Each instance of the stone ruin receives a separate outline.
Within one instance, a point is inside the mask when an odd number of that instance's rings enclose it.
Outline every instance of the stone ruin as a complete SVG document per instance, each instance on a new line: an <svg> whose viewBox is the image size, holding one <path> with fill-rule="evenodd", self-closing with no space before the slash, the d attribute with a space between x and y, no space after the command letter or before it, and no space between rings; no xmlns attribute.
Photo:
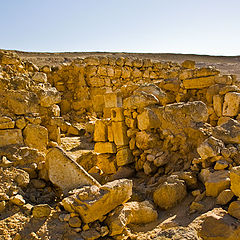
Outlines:
<svg viewBox="0 0 240 240"><path fill-rule="evenodd" d="M195 232L190 239L240 239L240 200L240 150L240 82L235 75L223 75L213 67L197 68L194 61L186 60L181 64L140 59L105 57L90 57L74 60L71 64L52 67L48 66L39 67L32 63L21 59L15 54L2 51L0 55L0 128L0 224L14 208L30 220L55 218L60 230L47 238L44 231L27 232L29 229L18 226L12 233L0 226L0 235L8 239L148 239L132 235L129 226L154 223L158 222L161 227L160 233L164 234L170 228L181 230L181 226L174 222L167 223L159 221L161 214L181 206L196 219L184 228L185 233L191 229ZM187 205L181 205L186 199L190 199Z"/></svg>

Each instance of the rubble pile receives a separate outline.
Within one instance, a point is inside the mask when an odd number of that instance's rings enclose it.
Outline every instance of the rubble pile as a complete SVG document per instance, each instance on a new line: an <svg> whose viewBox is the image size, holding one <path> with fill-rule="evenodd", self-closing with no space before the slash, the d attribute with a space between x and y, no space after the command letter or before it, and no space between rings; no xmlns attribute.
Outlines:
<svg viewBox="0 0 240 240"><path fill-rule="evenodd" d="M144 239L139 232L134 235L133 226L156 226L154 237L170 236L172 233L183 238L188 234L193 239L239 239L240 198L240 81L233 75L223 75L215 68L196 68L195 62L188 60L180 64L142 59L103 57L88 57L84 59L77 59L69 64L56 67L45 66L40 68L30 62L21 60L16 54L2 51L0 55L0 227L0 234L6 239L93 239ZM188 224L179 223L170 218L163 220L163 215L180 208L188 214ZM9 216L17 216L23 220L13 221ZM13 227L7 227L10 221Z"/></svg>

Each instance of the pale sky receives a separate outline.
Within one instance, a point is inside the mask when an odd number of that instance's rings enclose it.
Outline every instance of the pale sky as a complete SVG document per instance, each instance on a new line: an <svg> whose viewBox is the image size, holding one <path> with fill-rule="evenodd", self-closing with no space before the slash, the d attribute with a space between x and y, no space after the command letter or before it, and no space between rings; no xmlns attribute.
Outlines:
<svg viewBox="0 0 240 240"><path fill-rule="evenodd" d="M0 49L13 49L25 51L37 51L52 52L75 51L79 52L98 51L125 52L179 53L205 54L218 55L240 55L240 0L37 0L0 0Z"/></svg>

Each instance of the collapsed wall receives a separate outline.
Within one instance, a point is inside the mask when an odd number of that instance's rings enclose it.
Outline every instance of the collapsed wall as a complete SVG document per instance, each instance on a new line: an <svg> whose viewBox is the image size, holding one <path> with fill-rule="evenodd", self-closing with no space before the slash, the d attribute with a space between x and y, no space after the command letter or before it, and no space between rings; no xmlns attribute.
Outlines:
<svg viewBox="0 0 240 240"><path fill-rule="evenodd" d="M33 204L31 214L36 218L49 216L52 210L49 206L39 203L50 203L59 214L60 222L68 222L68 231L72 233L70 229L75 229L74 236L90 239L97 239L109 235L121 239L122 233L129 223L148 223L157 219L158 215L155 206L160 211L167 210L175 206L191 192L194 198L190 206L190 213L205 211L203 199L207 196L216 198L216 202L221 205L230 204L229 212L233 217L239 218L235 211L238 207L239 202L231 200L240 196L239 183L239 163L240 126L239 119L240 87L238 79L233 75L221 75L219 71L213 68L196 68L195 62L187 60L181 64L141 59L103 57L90 57L75 60L71 64L58 67L45 66L41 69L27 61L23 61L13 54L0 52L0 173L9 180L6 184L14 184L14 191L0 182L0 213L13 204L24 207L26 202ZM86 158L84 154L78 159L73 160L61 147L61 138L68 136L79 136L86 133L95 142L94 151ZM94 130L90 127L81 132L76 123L94 124ZM91 176L98 176L99 182ZM137 193L145 193L140 198ZM124 177L133 179L120 179Z"/></svg>

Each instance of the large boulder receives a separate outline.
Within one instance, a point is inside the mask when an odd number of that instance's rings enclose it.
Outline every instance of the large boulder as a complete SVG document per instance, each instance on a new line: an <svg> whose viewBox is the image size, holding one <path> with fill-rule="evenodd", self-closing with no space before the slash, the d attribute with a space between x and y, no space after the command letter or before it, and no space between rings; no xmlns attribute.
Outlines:
<svg viewBox="0 0 240 240"><path fill-rule="evenodd" d="M156 107L151 109L156 113L159 120L161 130L170 132L174 135L187 135L191 140L191 144L197 145L198 144L205 139L200 129L200 123L205 123L208 118L208 112L206 104L200 101L193 101L195 102L169 104L164 107Z"/></svg>
<svg viewBox="0 0 240 240"><path fill-rule="evenodd" d="M240 224L238 220L230 216L226 211L221 208L214 208L214 209L200 216L193 221L190 225L194 227L197 231L198 232L198 236L202 239L209 240L239 240L240 238Z"/></svg>
<svg viewBox="0 0 240 240"><path fill-rule="evenodd" d="M79 214L84 223L88 223L93 222L100 219L105 215L114 209L118 206L124 203L129 200L132 194L132 180L122 179L121 180L117 180L108 183L100 187L96 186L90 186L75 190L74 194L62 200L62 204L66 211L71 212L75 212Z"/></svg>
<svg viewBox="0 0 240 240"><path fill-rule="evenodd" d="M110 235L112 236L116 235L121 234L124 229L127 225L131 223L136 224L144 224L152 222L156 220L158 216L158 214L156 210L154 210L154 206L148 201L145 201L141 202L129 202L122 205L124 206L120 206L113 211L109 216L106 221L110 231Z"/></svg>
<svg viewBox="0 0 240 240"><path fill-rule="evenodd" d="M75 188L79 188L85 186L90 186L94 185L99 186L101 185L92 177L78 164L64 152L61 148L57 147L53 148L47 153L46 158L47 168L50 181L55 185L59 187L62 191L66 192Z"/></svg>
<svg viewBox="0 0 240 240"><path fill-rule="evenodd" d="M156 189L153 194L153 199L156 205L157 204L160 208L167 209L171 208L173 207L184 198L187 194L185 182L182 180L178 179L176 175L173 175L169 177L168 176L167 180Z"/></svg>

